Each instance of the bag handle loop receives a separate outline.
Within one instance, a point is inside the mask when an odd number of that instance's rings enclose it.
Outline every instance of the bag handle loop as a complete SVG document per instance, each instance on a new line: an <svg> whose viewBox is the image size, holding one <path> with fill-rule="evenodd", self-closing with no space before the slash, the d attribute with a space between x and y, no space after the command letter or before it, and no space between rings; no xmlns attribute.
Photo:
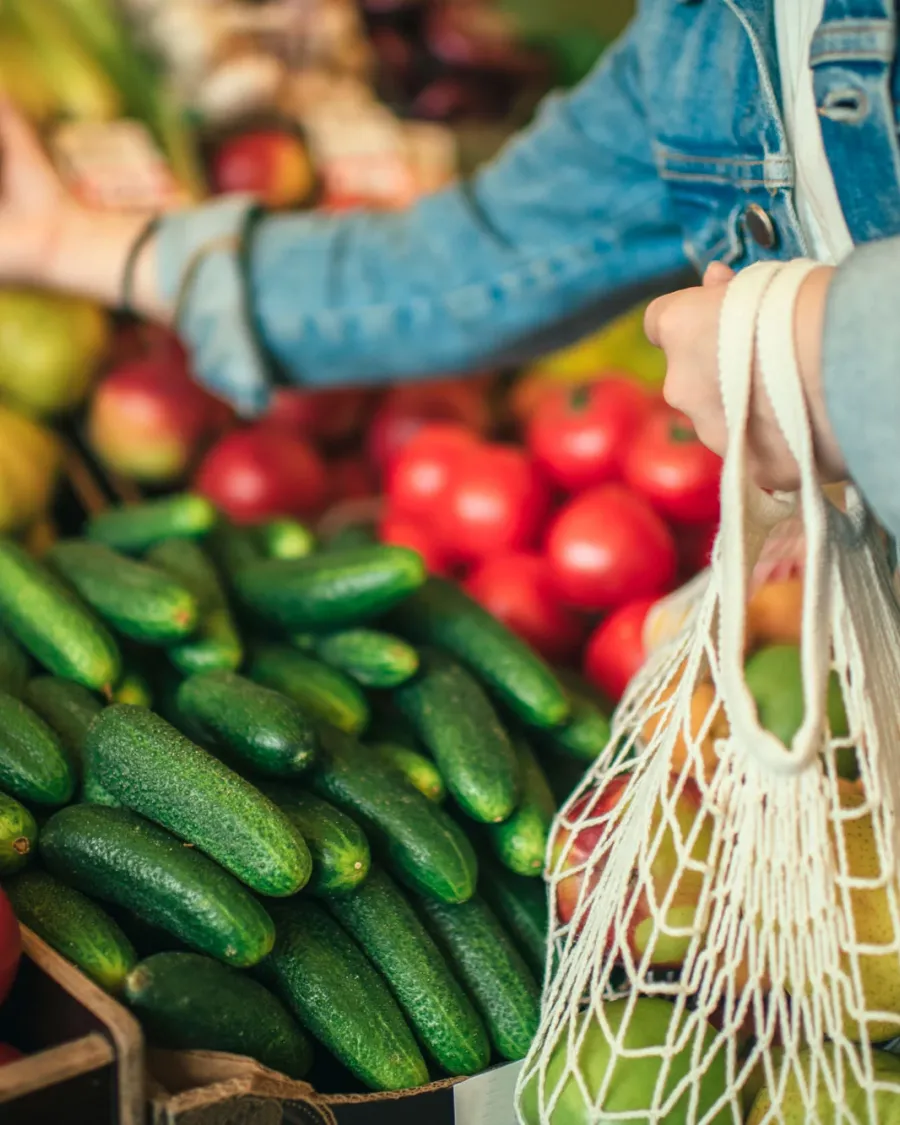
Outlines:
<svg viewBox="0 0 900 1125"><path fill-rule="evenodd" d="M821 749L831 648L826 630L831 560L828 540L827 504L817 476L810 423L795 355L794 314L800 288L816 262L799 261L790 263L760 263L742 272L729 284L721 312L719 346L719 374L728 435L721 490L722 521L714 565L719 571L720 686L734 744L762 767L780 776L798 776L816 760ZM790 749L760 725L757 710L743 675L748 577L770 529L795 510L796 497L770 496L749 482L747 471L747 429L753 383L754 361L758 362L764 386L780 428L800 470L800 501L805 527L805 569L801 647L804 719Z"/></svg>

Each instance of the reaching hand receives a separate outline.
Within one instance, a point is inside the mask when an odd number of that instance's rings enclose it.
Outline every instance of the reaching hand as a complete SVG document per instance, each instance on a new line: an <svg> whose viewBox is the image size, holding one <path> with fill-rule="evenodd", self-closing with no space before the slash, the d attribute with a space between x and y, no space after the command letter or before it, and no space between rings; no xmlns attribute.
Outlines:
<svg viewBox="0 0 900 1125"><path fill-rule="evenodd" d="M51 271L61 231L76 205L64 186L31 126L9 102L0 100L0 283L40 284Z"/></svg>
<svg viewBox="0 0 900 1125"><path fill-rule="evenodd" d="M718 367L718 330L722 301L734 271L717 262L707 270L702 286L685 289L655 300L646 311L645 328L649 339L666 352L667 372L664 389L666 400L691 418L702 442L722 456L727 446L727 430L720 393ZM795 316L795 338L797 358L808 406L820 471L825 480L836 481L846 477L846 469L827 415L821 378L821 343L827 293L833 271L825 266L814 271L802 286ZM798 468L786 444L765 391L757 384L753 391L748 432L749 468L758 485L769 489L794 490L799 486Z"/></svg>

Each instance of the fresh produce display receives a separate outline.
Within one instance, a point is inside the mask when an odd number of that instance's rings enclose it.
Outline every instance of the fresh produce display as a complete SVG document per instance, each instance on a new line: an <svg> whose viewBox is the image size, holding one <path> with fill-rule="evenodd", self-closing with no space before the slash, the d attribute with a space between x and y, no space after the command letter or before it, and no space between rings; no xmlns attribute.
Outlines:
<svg viewBox="0 0 900 1125"><path fill-rule="evenodd" d="M317 545L303 526L286 521L236 528L195 494L175 494L93 515L82 538L62 539L39 565L17 545L6 548L19 574L44 596L10 603L0 653L9 694L1 694L8 749L0 748L0 843L8 845L1 875L25 921L61 953L134 1008L154 1042L167 1047L243 1050L296 1076L309 1070L308 1044L300 1025L373 1089L400 1089L429 1080L419 1040L440 1074L473 1075L495 1058L521 1058L536 1020L538 988L519 947L536 967L545 914L523 880L541 897L540 874L555 802L541 765L545 746L565 734L571 694L542 659L449 582L434 591L418 557L404 547ZM228 621L238 668L195 671L184 662L185 649L209 639L210 612ZM483 863L490 863L500 917L476 896ZM252 998L273 1016L268 1030L245 1014ZM83 674L96 649L116 674ZM42 821L31 810L67 805ZM144 696L140 705L118 701L135 690ZM257 980L241 974L258 965Z"/></svg>

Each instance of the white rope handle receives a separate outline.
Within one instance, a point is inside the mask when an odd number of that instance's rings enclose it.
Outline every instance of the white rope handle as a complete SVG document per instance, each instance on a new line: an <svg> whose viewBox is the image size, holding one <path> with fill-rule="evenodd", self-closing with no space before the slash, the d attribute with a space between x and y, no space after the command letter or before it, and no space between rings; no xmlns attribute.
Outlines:
<svg viewBox="0 0 900 1125"><path fill-rule="evenodd" d="M719 362L720 380L729 436L722 479L722 519L717 563L720 571L720 685L733 739L738 747L774 774L796 776L815 762L821 749L831 654L825 629L830 573L826 502L818 480L808 414L795 355L794 314L800 287L816 263L803 261L788 264L764 263L745 271L730 283L720 319ZM757 710L743 675L748 575L771 527L795 510L795 498L770 498L747 479L746 438L755 359L778 423L800 470L800 497L805 526L805 571L801 650L804 720L789 749L759 723Z"/></svg>

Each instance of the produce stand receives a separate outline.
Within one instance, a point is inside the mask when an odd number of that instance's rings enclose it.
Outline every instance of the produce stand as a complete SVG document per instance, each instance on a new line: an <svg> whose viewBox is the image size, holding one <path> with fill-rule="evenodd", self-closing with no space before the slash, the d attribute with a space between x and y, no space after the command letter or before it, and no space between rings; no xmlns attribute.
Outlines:
<svg viewBox="0 0 900 1125"><path fill-rule="evenodd" d="M0 1017L0 1032L14 1028L17 1044L33 1053L0 1069L0 1119L7 1125L55 1125L66 1120L77 1120L94 1125L139 1125L145 1117L143 1039L138 1023L129 1013L26 927L22 927L23 953L22 967L12 994Z"/></svg>

